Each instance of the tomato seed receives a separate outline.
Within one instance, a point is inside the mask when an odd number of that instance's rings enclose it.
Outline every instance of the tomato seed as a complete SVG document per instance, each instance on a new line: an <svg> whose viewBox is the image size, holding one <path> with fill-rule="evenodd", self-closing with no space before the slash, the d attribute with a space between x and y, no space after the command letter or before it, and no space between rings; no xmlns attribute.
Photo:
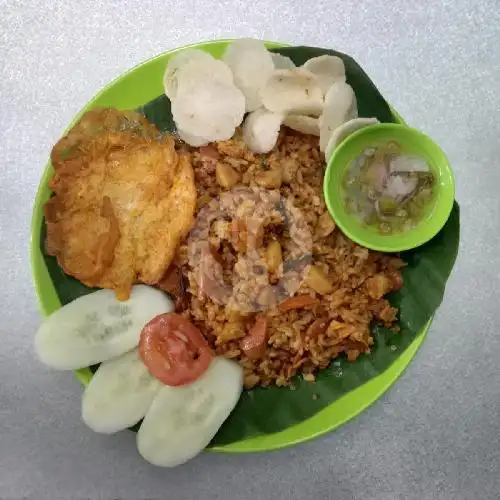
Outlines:
<svg viewBox="0 0 500 500"><path fill-rule="evenodd" d="M188 340L186 336L180 332L179 331L175 331L174 334L182 341L187 344L188 342Z"/></svg>

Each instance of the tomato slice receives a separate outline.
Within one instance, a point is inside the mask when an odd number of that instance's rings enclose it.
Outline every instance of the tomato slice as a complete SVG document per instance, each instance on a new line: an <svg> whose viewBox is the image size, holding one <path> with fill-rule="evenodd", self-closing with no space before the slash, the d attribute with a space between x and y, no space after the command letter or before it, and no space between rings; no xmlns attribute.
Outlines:
<svg viewBox="0 0 500 500"><path fill-rule="evenodd" d="M140 356L151 374L168 386L178 386L188 384L199 378L208 368L213 356L212 352L206 340L198 328L185 318L175 313L165 313L157 316L144 327L141 333L139 347Z"/></svg>

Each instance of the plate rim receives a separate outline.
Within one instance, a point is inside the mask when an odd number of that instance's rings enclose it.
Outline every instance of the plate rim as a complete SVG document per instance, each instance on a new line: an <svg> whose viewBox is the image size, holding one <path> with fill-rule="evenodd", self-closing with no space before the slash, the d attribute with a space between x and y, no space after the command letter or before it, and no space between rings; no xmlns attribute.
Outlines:
<svg viewBox="0 0 500 500"><path fill-rule="evenodd" d="M205 451L236 454L272 451L289 447L318 438L338 428L359 415L378 400L399 378L405 371L420 348L432 323L432 316L412 342L398 358L385 371L341 397L305 421L278 432L246 439L225 445L210 447ZM53 308L47 306L48 298L43 299L41 295L47 295L47 290L42 290L42 279L40 275L48 272L39 247L43 213L42 207L47 199L47 185L53 173L49 157L39 182L32 209L30 235L30 267L39 311L43 317L47 317ZM86 111L110 89L143 66L149 65L187 49L200 48L220 47L235 40L237 38L226 38L192 43L162 52L139 63L119 75L101 89L82 107L62 133L66 133ZM86 385L88 374L88 368L73 372L82 385ZM263 40L267 46L276 48L291 46L287 43ZM52 286L51 301L60 308L61 304ZM334 414L339 406L348 407L340 419ZM391 110L399 123L406 124L402 117L391 106Z"/></svg>

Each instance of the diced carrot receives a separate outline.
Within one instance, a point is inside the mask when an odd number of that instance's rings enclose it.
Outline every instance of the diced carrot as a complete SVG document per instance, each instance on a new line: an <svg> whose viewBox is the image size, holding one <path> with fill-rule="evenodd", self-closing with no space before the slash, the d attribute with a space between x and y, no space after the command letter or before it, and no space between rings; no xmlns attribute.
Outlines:
<svg viewBox="0 0 500 500"><path fill-rule="evenodd" d="M265 355L267 343L267 320L264 316L259 316L246 336L242 340L240 346L242 350L249 359L254 360L262 358Z"/></svg>
<svg viewBox="0 0 500 500"><path fill-rule="evenodd" d="M317 304L317 300L312 297L308 295L297 295L299 296L292 297L280 303L279 308L280 312L284 312L295 309L299 309Z"/></svg>

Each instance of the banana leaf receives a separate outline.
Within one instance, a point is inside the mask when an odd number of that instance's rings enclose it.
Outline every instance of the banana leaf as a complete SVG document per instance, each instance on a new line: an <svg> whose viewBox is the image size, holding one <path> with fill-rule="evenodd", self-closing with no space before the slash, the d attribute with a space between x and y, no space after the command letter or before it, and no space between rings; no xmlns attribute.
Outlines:
<svg viewBox="0 0 500 500"><path fill-rule="evenodd" d="M278 432L307 419L342 396L386 370L410 344L436 311L442 301L447 280L451 272L457 255L459 243L459 207L456 203L446 225L436 237L424 246L401 255L408 265L403 271L404 287L389 297L390 303L399 309L400 333L395 333L377 324L373 325L374 346L370 354L361 355L355 363L350 363L344 358L339 358L328 368L320 372L313 384L305 382L298 376L294 381L295 389L281 388L258 388L244 392L236 408L214 439L211 445L224 445L260 435ZM382 122L396 122L397 118L372 81L355 60L349 56L332 50L310 47L287 47L273 50L291 58L299 66L312 57L327 54L337 55L343 59L346 69L347 81L354 89L357 98L359 117L376 117ZM45 251L45 223L40 234L40 249L60 302L66 304L80 296L93 291L74 279L64 274L53 257L48 256ZM142 113L162 131L175 131L168 98L163 95L138 108Z"/></svg>

